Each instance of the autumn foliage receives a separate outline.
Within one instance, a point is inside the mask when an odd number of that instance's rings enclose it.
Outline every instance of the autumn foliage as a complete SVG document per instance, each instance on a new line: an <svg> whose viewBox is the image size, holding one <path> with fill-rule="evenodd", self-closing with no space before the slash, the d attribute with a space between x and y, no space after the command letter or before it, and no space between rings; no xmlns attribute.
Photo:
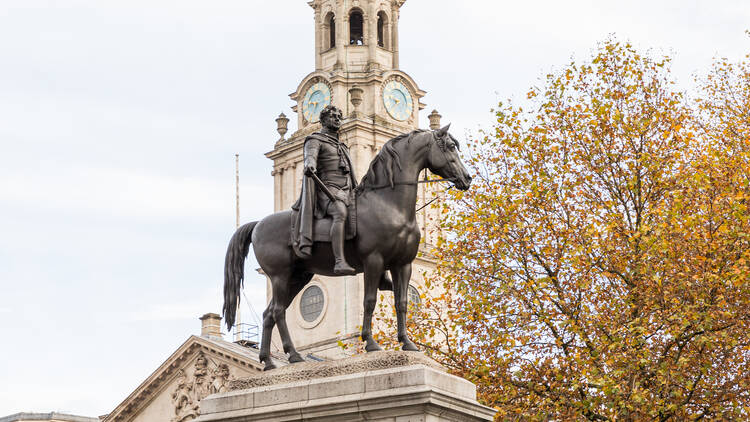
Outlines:
<svg viewBox="0 0 750 422"><path fill-rule="evenodd" d="M546 78L542 87L529 90L526 109L509 102L498 107L494 127L463 150L475 179L467 193L454 192L445 206L443 226L446 234L437 247L438 270L420 308L413 310L411 331L432 357L477 385L482 403L498 408L498 420L745 420L750 417L750 90L750 59L736 65L720 59L691 96L678 92L670 77L670 58L641 54L628 44L611 39L601 44L588 62L570 64Z"/></svg>

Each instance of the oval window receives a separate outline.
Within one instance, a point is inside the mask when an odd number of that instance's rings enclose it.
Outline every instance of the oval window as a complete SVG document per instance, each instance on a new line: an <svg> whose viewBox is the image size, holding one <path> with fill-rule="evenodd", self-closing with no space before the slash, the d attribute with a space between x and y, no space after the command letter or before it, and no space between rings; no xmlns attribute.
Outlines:
<svg viewBox="0 0 750 422"><path fill-rule="evenodd" d="M317 286L309 286L303 293L300 302L300 311L303 318L306 322L313 322L319 317L323 309L324 301L323 291Z"/></svg>

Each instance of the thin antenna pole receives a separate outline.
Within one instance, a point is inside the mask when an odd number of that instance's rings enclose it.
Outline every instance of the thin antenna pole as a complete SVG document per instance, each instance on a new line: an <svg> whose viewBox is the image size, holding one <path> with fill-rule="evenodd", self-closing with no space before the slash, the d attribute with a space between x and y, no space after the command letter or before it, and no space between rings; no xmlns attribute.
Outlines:
<svg viewBox="0 0 750 422"><path fill-rule="evenodd" d="M239 154L235 154L236 174L236 228L238 229L240 226L240 204L239 199L240 201L239 178Z"/></svg>
<svg viewBox="0 0 750 422"><path fill-rule="evenodd" d="M239 181L240 183L239 174L239 154L235 154L235 166L236 204L236 228L238 229L240 226L240 194ZM241 316L241 308L238 301L236 312L235 339L235 341L241 340L241 331L239 328L242 321Z"/></svg>

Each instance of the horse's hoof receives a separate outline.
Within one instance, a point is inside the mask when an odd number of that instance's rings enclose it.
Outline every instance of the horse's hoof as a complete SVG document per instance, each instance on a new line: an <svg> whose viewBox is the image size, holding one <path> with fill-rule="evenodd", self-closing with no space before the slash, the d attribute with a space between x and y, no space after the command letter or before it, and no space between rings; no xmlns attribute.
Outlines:
<svg viewBox="0 0 750 422"><path fill-rule="evenodd" d="M402 340L402 351L419 351L419 349L412 341L407 338L407 339Z"/></svg>
<svg viewBox="0 0 750 422"><path fill-rule="evenodd" d="M296 353L290 354L289 361L291 363L298 363L303 362L305 361L300 354L295 352Z"/></svg>
<svg viewBox="0 0 750 422"><path fill-rule="evenodd" d="M263 370L266 371L272 370L277 368L277 367L274 363L269 360L266 364Z"/></svg>
<svg viewBox="0 0 750 422"><path fill-rule="evenodd" d="M366 352L370 352L381 351L383 350L379 344L375 342L368 342L365 348Z"/></svg>

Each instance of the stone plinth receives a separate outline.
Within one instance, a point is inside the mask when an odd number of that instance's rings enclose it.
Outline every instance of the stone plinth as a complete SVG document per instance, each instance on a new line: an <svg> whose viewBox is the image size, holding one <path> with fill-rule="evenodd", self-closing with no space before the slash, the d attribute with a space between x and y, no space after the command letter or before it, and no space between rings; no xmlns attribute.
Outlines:
<svg viewBox="0 0 750 422"><path fill-rule="evenodd" d="M231 386L237 390L208 397L201 402L202 416L195 422L222 421L230 422L261 421L337 421L418 422L471 421L493 421L494 409L480 405L476 400L476 387L468 381L447 373L437 364L419 353L401 352L376 352L336 361L294 364L235 382Z"/></svg>

